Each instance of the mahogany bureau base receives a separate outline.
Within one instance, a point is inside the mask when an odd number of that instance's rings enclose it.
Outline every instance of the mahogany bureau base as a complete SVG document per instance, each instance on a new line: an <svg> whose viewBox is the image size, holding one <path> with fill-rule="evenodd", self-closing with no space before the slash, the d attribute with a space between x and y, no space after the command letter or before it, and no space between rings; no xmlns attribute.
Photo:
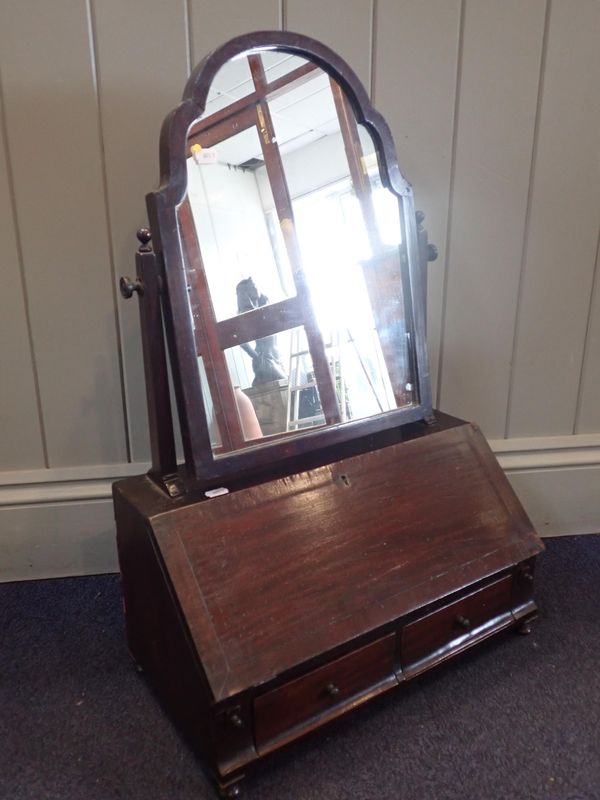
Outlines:
<svg viewBox="0 0 600 800"><path fill-rule="evenodd" d="M525 626L537 614L532 595L535 556L544 548L481 433L472 425L446 416L444 424L406 435L402 441L307 470L246 487L212 499L190 495L172 500L147 475L115 483L114 496L129 648L169 714L213 774L222 796L237 797L241 780L254 764L284 745L504 629Z"/></svg>

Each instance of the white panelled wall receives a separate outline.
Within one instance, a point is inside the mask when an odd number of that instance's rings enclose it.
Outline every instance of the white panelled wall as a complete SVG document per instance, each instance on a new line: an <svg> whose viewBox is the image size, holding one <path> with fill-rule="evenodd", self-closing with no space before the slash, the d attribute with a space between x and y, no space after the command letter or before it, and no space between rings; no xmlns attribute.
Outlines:
<svg viewBox="0 0 600 800"><path fill-rule="evenodd" d="M0 580L106 572L117 569L109 485L114 478L146 471L149 455L137 304L122 302L115 288L119 275L132 273L136 229L145 223L144 194L156 186L161 118L177 104L189 69L209 50L239 32L284 27L322 40L350 62L392 127L402 171L412 183L430 235L441 253L429 272L429 342L437 407L479 423L542 535L600 531L600 280L598 274L600 217L600 11L599 0L244 0L0 0Z"/></svg>

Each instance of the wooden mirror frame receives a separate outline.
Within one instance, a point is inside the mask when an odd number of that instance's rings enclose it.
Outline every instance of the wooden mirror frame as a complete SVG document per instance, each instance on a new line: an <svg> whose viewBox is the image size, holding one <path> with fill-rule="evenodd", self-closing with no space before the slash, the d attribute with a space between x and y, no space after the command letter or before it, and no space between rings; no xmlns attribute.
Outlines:
<svg viewBox="0 0 600 800"><path fill-rule="evenodd" d="M419 249L419 239L411 186L400 172L391 132L383 117L373 108L365 90L353 70L328 47L308 37L283 31L259 31L234 38L208 55L194 70L186 85L181 104L168 115L163 124L160 139L160 187L146 197L155 253L158 260L162 285L163 309L186 466L190 478L215 485L231 476L256 472L303 454L351 441L417 421L432 419L432 401L426 339L426 266ZM328 73L342 88L355 114L357 123L365 126L374 141L382 183L398 197L405 228L409 284L408 304L411 312L414 337L415 403L369 417L317 428L270 441L266 439L243 449L215 456L211 444L202 393L196 341L191 321L184 254L177 211L187 192L186 146L189 128L202 116L213 79L226 62L247 51L275 50L308 59Z"/></svg>

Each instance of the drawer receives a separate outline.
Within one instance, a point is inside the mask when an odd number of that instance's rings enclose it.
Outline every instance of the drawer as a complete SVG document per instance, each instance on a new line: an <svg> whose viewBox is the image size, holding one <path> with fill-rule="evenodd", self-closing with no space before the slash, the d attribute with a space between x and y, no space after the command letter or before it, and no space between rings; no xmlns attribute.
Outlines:
<svg viewBox="0 0 600 800"><path fill-rule="evenodd" d="M407 625L402 629L400 649L403 669L422 666L430 666L430 661L441 660L454 649L459 650L496 629L503 627L511 621L511 591L512 577L508 575L479 590L441 608Z"/></svg>
<svg viewBox="0 0 600 800"><path fill-rule="evenodd" d="M391 634L256 698L254 704L255 733L257 750L261 752L271 749L268 745L290 733L290 738L318 725L397 683L394 671L395 634Z"/></svg>

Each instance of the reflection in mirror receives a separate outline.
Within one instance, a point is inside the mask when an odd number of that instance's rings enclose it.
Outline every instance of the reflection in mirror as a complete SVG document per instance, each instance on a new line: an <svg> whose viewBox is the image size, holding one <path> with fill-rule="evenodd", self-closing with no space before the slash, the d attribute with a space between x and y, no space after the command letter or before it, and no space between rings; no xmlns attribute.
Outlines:
<svg viewBox="0 0 600 800"><path fill-rule="evenodd" d="M187 156L188 192L177 213L187 261L190 307L194 327L205 406L215 455L330 425L379 414L417 403L410 319L407 310L408 273L404 247L403 221L397 196L382 185L375 146L367 130L358 124L348 100L337 83L319 67L302 58L273 50L243 55L225 64L214 78L204 114L189 130Z"/></svg>

